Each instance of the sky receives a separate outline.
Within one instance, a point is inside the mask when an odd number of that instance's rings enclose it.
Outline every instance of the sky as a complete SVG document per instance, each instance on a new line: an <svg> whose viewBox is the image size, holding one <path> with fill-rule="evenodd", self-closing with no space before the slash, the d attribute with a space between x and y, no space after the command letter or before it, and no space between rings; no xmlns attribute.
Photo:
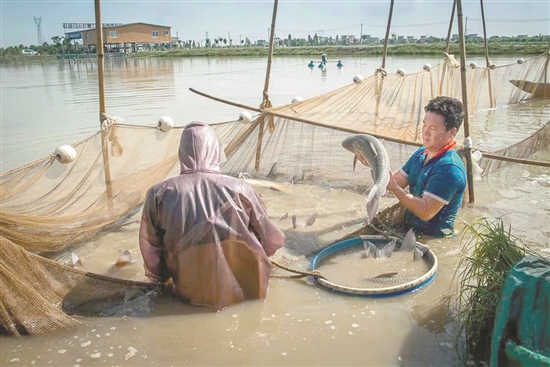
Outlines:
<svg viewBox="0 0 550 367"><path fill-rule="evenodd" d="M124 23L143 22L172 27L172 35L184 40L205 40L207 31L210 39L218 37L231 38L237 42L247 37L252 41L263 39L267 40L272 18L273 0L226 1L146 0L101 0L102 23ZM357 35L361 34L384 38L390 4L390 0L330 0L279 0L276 25L276 36L286 38L289 34L294 38L305 38L316 33L320 36ZM95 22L94 0L0 0L0 47L22 44L26 46L37 43L37 28L33 17L42 17L41 26L44 40L50 43L53 36L63 36L63 23L91 23ZM483 3L488 37L495 35L505 36L550 34L550 0L485 0ZM446 37L453 0L395 0L391 32L398 35L419 37L423 35ZM464 22L467 18L467 33L483 35L480 0L463 1ZM453 33L458 33L455 19Z"/></svg>

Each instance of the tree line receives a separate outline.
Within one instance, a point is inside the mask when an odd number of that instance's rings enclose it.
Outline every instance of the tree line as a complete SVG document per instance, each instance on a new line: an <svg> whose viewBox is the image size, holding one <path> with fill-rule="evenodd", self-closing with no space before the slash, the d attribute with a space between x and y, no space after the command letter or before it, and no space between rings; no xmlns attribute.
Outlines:
<svg viewBox="0 0 550 367"><path fill-rule="evenodd" d="M347 35L340 35L324 37L315 33L313 36L309 35L305 38L295 38L290 34L284 38L275 37L275 47L295 47L341 45L379 45L384 43L384 39L367 36L358 37ZM54 55L73 54L86 52L82 44L78 42L73 42L70 38L61 36L53 36L50 43L45 42L41 45L34 45L26 46L22 44L5 48L0 48L0 56L21 55L22 50L30 49L44 55ZM157 45L151 49L162 50L174 47L190 49L195 48L228 47L268 47L268 41L262 39L252 42L248 37L240 38L238 42L224 37L217 37L212 39L198 40L178 40L175 45L170 46L164 45ZM488 43L531 43L546 42L550 41L550 36L540 34L535 36L493 36L488 39ZM430 36L418 39L409 37L400 37L393 32L388 40L388 44L411 43L438 43L445 42L447 38ZM466 43L477 43L484 42L483 37L469 35L466 39ZM457 42L456 38L453 42Z"/></svg>

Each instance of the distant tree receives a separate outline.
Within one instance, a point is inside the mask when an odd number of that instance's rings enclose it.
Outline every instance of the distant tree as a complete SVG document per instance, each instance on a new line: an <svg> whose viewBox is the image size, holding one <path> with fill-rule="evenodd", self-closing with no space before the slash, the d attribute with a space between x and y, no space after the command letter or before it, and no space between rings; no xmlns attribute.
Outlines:
<svg viewBox="0 0 550 367"><path fill-rule="evenodd" d="M223 38L223 42L226 47L228 41L227 40L226 38Z"/></svg>
<svg viewBox="0 0 550 367"><path fill-rule="evenodd" d="M245 44L246 46L250 46L252 44L249 38L247 36L245 39Z"/></svg>
<svg viewBox="0 0 550 367"><path fill-rule="evenodd" d="M339 35L336 35L335 40L335 44L338 44L339 42Z"/></svg>
<svg viewBox="0 0 550 367"><path fill-rule="evenodd" d="M313 40L311 36L308 34L308 38L307 41L308 45L312 45L313 44Z"/></svg>

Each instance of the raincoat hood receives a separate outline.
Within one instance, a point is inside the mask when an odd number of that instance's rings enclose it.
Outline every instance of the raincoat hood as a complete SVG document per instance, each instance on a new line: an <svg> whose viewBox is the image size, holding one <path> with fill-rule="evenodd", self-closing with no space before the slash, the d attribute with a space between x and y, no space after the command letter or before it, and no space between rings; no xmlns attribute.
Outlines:
<svg viewBox="0 0 550 367"><path fill-rule="evenodd" d="M179 159L181 168L180 173L205 172L220 172L220 167L222 152L222 146L214 130L208 124L201 122L192 122L185 127L181 137L179 151Z"/></svg>

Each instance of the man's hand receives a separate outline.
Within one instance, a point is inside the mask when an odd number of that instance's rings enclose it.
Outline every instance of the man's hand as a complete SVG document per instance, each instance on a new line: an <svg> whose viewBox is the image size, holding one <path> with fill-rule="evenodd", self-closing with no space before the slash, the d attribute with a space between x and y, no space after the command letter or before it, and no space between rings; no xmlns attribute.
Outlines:
<svg viewBox="0 0 550 367"><path fill-rule="evenodd" d="M390 178L388 184L386 188L388 191L395 192L393 191L400 187L397 182L396 178L395 178L393 173L390 169L389 172L389 176Z"/></svg>

